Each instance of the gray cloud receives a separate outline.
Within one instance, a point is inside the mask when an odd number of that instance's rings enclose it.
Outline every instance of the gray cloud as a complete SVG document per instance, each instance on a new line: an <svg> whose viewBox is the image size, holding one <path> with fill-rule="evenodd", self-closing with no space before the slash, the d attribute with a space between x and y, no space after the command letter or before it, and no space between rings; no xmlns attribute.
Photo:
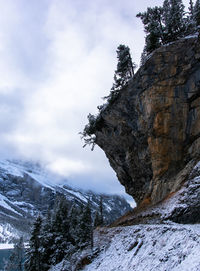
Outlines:
<svg viewBox="0 0 200 271"><path fill-rule="evenodd" d="M114 71L116 67L116 47L121 43L127 44L131 49L133 60L139 64L140 55L144 45L144 36L142 24L134 15L139 11L144 10L149 5L158 5L163 1L135 1L129 0L125 1L119 0L114 1L100 0L95 1L67 0L6 1L0 0L1 15L0 20L0 72L1 76L0 87L0 121L1 129L0 156L18 155L30 159L41 160L51 169L67 177L75 185L108 192L121 192L125 190L119 184L102 151L97 148L93 153L88 149L83 149L79 133L87 122L88 112L95 113L97 105L102 103L101 97L106 96L111 88Z"/></svg>

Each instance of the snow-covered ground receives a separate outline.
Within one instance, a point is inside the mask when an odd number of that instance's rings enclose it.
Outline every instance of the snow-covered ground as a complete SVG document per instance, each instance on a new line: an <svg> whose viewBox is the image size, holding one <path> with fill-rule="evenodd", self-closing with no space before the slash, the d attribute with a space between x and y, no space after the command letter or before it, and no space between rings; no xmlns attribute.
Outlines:
<svg viewBox="0 0 200 271"><path fill-rule="evenodd" d="M2 243L0 243L0 250L4 249L2 250L7 249L13 249L14 248L14 244Z"/></svg>
<svg viewBox="0 0 200 271"><path fill-rule="evenodd" d="M0 226L0 238L1 242L0 245L0 249L6 249L7 247L4 247L4 245L8 245L10 246L10 243L13 242L14 239L19 239L22 235L23 237L23 233L17 230L12 226L8 223L1 223Z"/></svg>
<svg viewBox="0 0 200 271"><path fill-rule="evenodd" d="M162 224L164 225L142 225L122 227L100 230L96 235L95 242L95 246L99 247L101 252L93 261L93 262L81 270L88 271L139 271L143 270L148 271L200 271L200 225L184 225L174 224L168 225Z"/></svg>

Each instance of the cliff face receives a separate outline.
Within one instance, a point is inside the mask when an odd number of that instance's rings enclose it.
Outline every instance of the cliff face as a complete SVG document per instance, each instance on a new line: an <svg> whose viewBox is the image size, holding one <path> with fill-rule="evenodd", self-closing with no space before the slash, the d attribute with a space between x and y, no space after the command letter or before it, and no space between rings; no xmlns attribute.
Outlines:
<svg viewBox="0 0 200 271"><path fill-rule="evenodd" d="M101 126L96 132L96 142L104 151L109 160L110 164L117 174L119 180L129 194L132 195L138 204L149 203L156 203L167 197L171 193L178 190L182 186L195 163L199 160L200 154L200 43L197 37L184 39L158 49L153 54L147 61L144 66L140 68L128 86L122 90L118 98L101 113Z"/></svg>

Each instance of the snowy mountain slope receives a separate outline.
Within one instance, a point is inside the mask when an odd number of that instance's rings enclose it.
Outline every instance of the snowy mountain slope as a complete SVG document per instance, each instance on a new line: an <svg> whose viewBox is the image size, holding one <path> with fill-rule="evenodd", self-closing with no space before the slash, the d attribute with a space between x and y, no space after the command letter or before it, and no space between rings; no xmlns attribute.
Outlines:
<svg viewBox="0 0 200 271"><path fill-rule="evenodd" d="M187 225L183 226L178 224L166 225L162 225L141 225L115 228L111 229L103 229L96 233L95 246L99 248L100 252L98 256L94 259L92 263L86 266L81 270L88 271L118 271L125 271L130 270L139 271L143 270L148 271L180 271L178 270L187 271L200 271L200 225Z"/></svg>
<svg viewBox="0 0 200 271"><path fill-rule="evenodd" d="M12 161L4 160L0 162L0 226L6 229L10 227L11 231L4 230L2 235L0 235L0 242L10 241L14 237L10 232L15 232L15 237L22 235L27 236L30 230L30 226L33 220L38 213L45 214L49 208L52 208L57 195L64 194L70 205L73 203L78 205L87 204L89 198L90 200L93 213L99 208L99 203L101 195L91 192L79 191L66 185L55 185L54 180L59 177L44 170L39 166L31 163L25 163L17 161ZM103 201L104 216L106 221L110 222L121 216L124 213L130 210L130 206L121 196L116 196L102 195Z"/></svg>
<svg viewBox="0 0 200 271"><path fill-rule="evenodd" d="M76 259L74 258L72 263L70 263L65 260L50 269L49 271L61 271L65 270L70 271L76 271L80 270L85 271L139 271L143 270L148 271L200 271L200 225L181 225L175 223L171 224L149 225L139 225L111 228L102 228L95 231L94 238L94 244L93 255L91 250L83 251L82 254L76 255Z"/></svg>

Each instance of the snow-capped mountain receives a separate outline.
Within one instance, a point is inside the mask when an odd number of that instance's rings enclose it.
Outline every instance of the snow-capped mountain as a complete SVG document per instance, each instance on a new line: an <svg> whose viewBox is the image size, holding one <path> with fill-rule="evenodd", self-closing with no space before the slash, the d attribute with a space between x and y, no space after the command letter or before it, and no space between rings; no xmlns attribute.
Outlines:
<svg viewBox="0 0 200 271"><path fill-rule="evenodd" d="M49 209L53 207L56 196L60 194L64 194L69 203L73 203L78 205L83 204L85 205L90 200L93 213L99 208L100 197L102 196L103 202L103 207L105 220L109 223L119 217L130 209L130 206L123 197L115 195L102 195L91 192L92 191L86 192L72 188L67 185L59 185L53 184L54 178L58 177L44 170L38 165L16 161L2 160L4 161L0 161L0 242L10 242L15 238L22 235L27 238L29 234L32 222L38 213L45 214Z"/></svg>

